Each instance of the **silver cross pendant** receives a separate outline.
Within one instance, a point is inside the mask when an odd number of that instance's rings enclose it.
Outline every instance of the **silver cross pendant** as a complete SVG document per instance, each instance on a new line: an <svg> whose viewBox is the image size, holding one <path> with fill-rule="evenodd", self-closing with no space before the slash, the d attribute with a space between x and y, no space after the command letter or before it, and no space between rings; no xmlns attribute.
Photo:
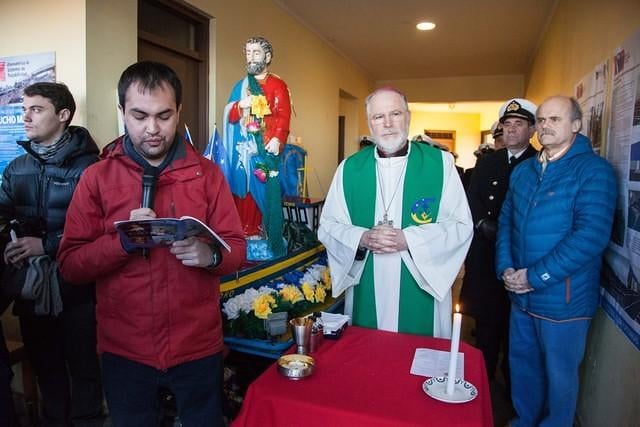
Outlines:
<svg viewBox="0 0 640 427"><path fill-rule="evenodd" d="M386 225L393 226L393 220L389 220L387 213L385 213L382 220L377 223L377 225Z"/></svg>

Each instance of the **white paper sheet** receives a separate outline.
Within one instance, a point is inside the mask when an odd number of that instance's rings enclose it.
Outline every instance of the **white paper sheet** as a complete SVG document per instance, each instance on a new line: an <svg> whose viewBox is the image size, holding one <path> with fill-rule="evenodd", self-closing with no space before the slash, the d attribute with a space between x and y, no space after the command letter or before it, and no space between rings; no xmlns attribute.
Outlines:
<svg viewBox="0 0 640 427"><path fill-rule="evenodd" d="M323 323L324 329L324 334L330 334L338 330L344 326L349 320L349 316L341 314L333 313L321 312L321 318Z"/></svg>
<svg viewBox="0 0 640 427"><path fill-rule="evenodd" d="M410 372L410 374L428 377L438 377L447 375L450 355L449 351L444 351L422 348L417 348L415 352ZM456 378L464 379L464 354L459 352L458 355L456 374Z"/></svg>

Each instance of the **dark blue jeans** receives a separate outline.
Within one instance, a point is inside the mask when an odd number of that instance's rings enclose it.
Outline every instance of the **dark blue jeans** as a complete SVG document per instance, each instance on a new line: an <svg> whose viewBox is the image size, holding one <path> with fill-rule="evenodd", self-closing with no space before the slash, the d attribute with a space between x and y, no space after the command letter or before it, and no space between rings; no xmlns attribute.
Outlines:
<svg viewBox="0 0 640 427"><path fill-rule="evenodd" d="M172 367L164 371L109 353L104 353L102 357L103 381L108 407L114 427L155 427L159 425L160 411L159 388L169 389L175 396L178 415L183 427L206 426L223 426L221 398L222 388L223 359L221 353Z"/></svg>
<svg viewBox="0 0 640 427"><path fill-rule="evenodd" d="M534 317L512 305L510 321L510 357L512 392L512 400L518 418L512 421L513 427L571 427L573 423L579 388L579 366L583 358L590 320L578 320L562 322L554 322Z"/></svg>

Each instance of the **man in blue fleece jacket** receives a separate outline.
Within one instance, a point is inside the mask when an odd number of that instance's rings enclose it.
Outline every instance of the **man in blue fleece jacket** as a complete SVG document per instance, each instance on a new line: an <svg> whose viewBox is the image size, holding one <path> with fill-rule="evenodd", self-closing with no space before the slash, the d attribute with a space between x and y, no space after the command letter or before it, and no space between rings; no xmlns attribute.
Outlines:
<svg viewBox="0 0 640 427"><path fill-rule="evenodd" d="M511 423L516 426L572 426L578 393L579 379L578 369L583 357L589 324L598 304L601 256L609 241L617 193L614 173L608 162L594 153L589 139L579 133L583 115L577 102L572 98L556 96L546 100L537 110L536 129L543 149L539 156L527 160L512 172L508 193L500 214L496 258L498 275L503 279L512 302L510 321L510 359L513 403L518 417Z"/></svg>

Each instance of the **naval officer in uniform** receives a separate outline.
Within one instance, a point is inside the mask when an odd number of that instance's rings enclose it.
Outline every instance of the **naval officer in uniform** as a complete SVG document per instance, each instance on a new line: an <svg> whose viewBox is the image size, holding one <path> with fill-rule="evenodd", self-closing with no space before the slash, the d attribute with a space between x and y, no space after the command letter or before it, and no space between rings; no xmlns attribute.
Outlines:
<svg viewBox="0 0 640 427"><path fill-rule="evenodd" d="M499 110L499 121L502 126L505 147L482 157L477 164L468 189L468 199L474 223L474 235L470 249L465 262L465 273L461 295L462 309L463 313L471 316L476 320L476 345L483 353L490 380L494 379L500 351L503 348L504 354L501 370L508 385L509 379L507 346L510 303L502 281L498 279L495 270L495 244L497 221L508 187L511 171L521 162L537 153L534 147L529 142L535 132L535 121L536 105L525 99L509 99Z"/></svg>

